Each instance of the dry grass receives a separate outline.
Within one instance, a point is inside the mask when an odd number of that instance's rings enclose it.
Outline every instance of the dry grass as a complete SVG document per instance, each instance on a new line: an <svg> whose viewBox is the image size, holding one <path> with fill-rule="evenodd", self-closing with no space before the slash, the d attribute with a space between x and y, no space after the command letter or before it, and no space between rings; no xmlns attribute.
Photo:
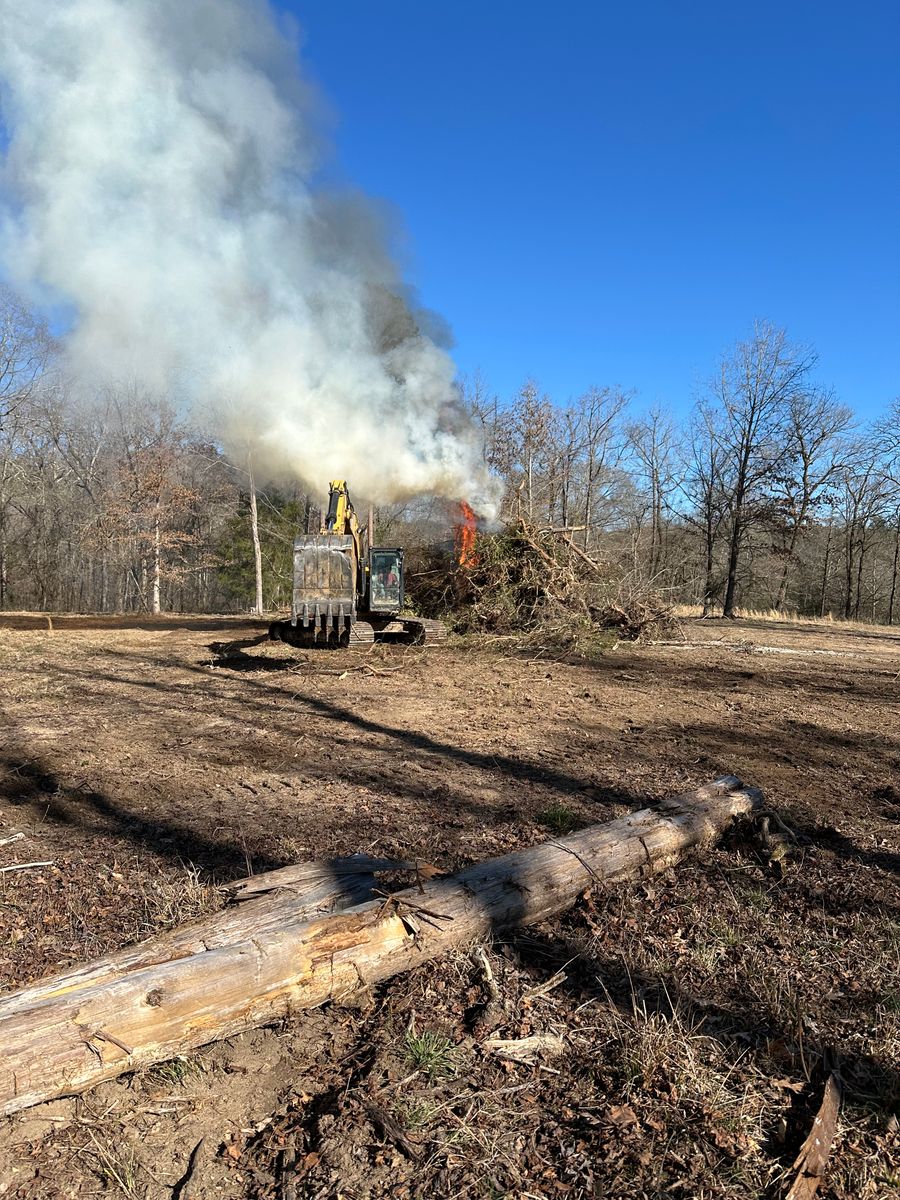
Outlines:
<svg viewBox="0 0 900 1200"><path fill-rule="evenodd" d="M197 868L189 863L177 876L161 875L151 881L142 891L145 913L146 929L141 936L182 925L218 910L225 904L223 894L216 888L203 881Z"/></svg>
<svg viewBox="0 0 900 1200"><path fill-rule="evenodd" d="M768 1104L759 1086L761 1078L750 1078L740 1057L729 1053L720 1041L705 1032L703 1018L691 1013L683 1003L675 1002L666 1011L650 1008L645 997L634 995L630 1013L611 1006L599 1028L616 1044L625 1083L623 1094L631 1101L659 1106L661 1096L670 1098L664 1103L667 1124L680 1123L691 1111L722 1127L729 1134L733 1134L744 1151L758 1151L763 1141L762 1120Z"/></svg>
<svg viewBox="0 0 900 1200"><path fill-rule="evenodd" d="M68 856L55 859L53 865L38 872L9 873L0 877L0 906L7 931L1 992L11 989L71 962L97 957L213 912L224 904L221 892L202 882L198 870L190 865L159 866L136 857L116 859L96 867ZM28 843L41 847L40 826L28 833Z"/></svg>
<svg viewBox="0 0 900 1200"><path fill-rule="evenodd" d="M98 1136L92 1129L88 1131L89 1142L82 1152L88 1159L103 1185L104 1191L115 1192L129 1198L135 1198L144 1193L139 1184L142 1171L140 1159L134 1148L126 1141L114 1138L106 1132Z"/></svg>
<svg viewBox="0 0 900 1200"><path fill-rule="evenodd" d="M821 616L812 616L802 615L792 611L780 611L773 608L763 609L738 607L735 611L736 618L751 621L762 621L811 626L826 625L838 631L842 629L851 630L869 629L877 631L885 631L891 627L881 625L874 625L867 621L849 620L836 617L830 611ZM672 610L674 617L681 619L701 618L703 614L702 606L698 604L675 604ZM721 617L720 612L714 612L712 617Z"/></svg>

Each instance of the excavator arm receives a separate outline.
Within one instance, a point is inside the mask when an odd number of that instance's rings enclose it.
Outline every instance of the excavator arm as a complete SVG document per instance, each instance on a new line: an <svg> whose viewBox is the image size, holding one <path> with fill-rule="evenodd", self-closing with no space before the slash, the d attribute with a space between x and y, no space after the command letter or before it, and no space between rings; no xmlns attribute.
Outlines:
<svg viewBox="0 0 900 1200"><path fill-rule="evenodd" d="M361 574L364 570L361 540L358 519L350 498L348 486L345 480L334 480L329 483L329 504L321 530L322 535L338 535L353 538L354 577L359 593L364 590L365 582Z"/></svg>
<svg viewBox="0 0 900 1200"><path fill-rule="evenodd" d="M326 516L321 530L322 534L331 533L358 535L358 524L347 485L345 480L334 480L329 483L329 504Z"/></svg>

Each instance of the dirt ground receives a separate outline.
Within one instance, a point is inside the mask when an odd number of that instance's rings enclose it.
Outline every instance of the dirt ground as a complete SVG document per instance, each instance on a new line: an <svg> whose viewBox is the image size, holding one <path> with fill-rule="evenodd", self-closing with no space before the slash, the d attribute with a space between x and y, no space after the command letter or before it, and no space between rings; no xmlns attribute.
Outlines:
<svg viewBox="0 0 900 1200"><path fill-rule="evenodd" d="M874 628L767 622L687 622L669 645L619 646L588 662L501 643L469 640L434 649L377 646L367 652L299 652L254 639L260 630L238 620L143 621L143 628L41 619L0 622L0 839L21 831L26 837L0 846L0 866L49 861L51 866L0 874L0 992L169 927L222 904L214 884L298 861L361 851L455 868L638 808L729 772L760 788L792 833L784 859L773 861L752 826L736 830L718 850L652 881L591 893L568 915L486 948L502 1003L486 1032L484 966L472 951L393 980L347 1004L253 1033L21 1114L0 1125L0 1195L28 1198L117 1194L136 1197L679 1197L683 1199L782 1196L832 1068L844 1084L843 1114L821 1197L866 1200L900 1195L900 634ZM533 1065L504 1062L483 1047L485 1033L507 1038L550 1032L565 1039L565 1054Z"/></svg>

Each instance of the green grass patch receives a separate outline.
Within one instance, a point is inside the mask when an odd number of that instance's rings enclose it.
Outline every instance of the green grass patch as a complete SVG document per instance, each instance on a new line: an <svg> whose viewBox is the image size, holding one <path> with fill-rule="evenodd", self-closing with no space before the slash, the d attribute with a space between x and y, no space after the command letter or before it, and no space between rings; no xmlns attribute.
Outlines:
<svg viewBox="0 0 900 1200"><path fill-rule="evenodd" d="M450 1039L429 1030L418 1032L411 1029L406 1032L405 1041L407 1058L411 1065L433 1080L453 1074L455 1069L453 1045Z"/></svg>
<svg viewBox="0 0 900 1200"><path fill-rule="evenodd" d="M578 826L579 822L577 815L565 806L560 804L550 806L538 813L537 818L539 822L556 835L564 835L570 833Z"/></svg>

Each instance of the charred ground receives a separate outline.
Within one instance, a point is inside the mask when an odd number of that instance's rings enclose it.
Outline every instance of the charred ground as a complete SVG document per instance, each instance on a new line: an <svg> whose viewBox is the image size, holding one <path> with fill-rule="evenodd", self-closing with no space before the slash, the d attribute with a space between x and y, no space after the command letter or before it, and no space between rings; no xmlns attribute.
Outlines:
<svg viewBox="0 0 900 1200"><path fill-rule="evenodd" d="M488 950L502 1003L495 1034L561 1033L568 1054L541 1066L507 1065L483 1050L485 985L479 960L464 956L392 981L350 1008L331 1009L22 1115L3 1126L0 1183L11 1196L80 1195L103 1189L135 1196L275 1196L284 1185L286 1152L299 1196L616 1196L747 1197L776 1193L812 1118L824 1066L839 1066L847 1098L826 1198L897 1195L900 1037L900 733L896 722L900 637L867 628L688 622L674 645L613 648L592 661L566 661L474 640L435 650L377 648L367 653L287 653L238 622L148 623L142 628L0 629L0 838L21 830L27 837L0 848L0 865L52 859L53 867L0 875L1 969L4 990L182 921L221 902L212 884L303 859L362 850L458 867L633 808L730 771L759 786L799 839L779 866L768 863L751 831L741 830L718 852L653 882L589 896L570 915ZM180 1186L202 1137L188 1188Z"/></svg>

